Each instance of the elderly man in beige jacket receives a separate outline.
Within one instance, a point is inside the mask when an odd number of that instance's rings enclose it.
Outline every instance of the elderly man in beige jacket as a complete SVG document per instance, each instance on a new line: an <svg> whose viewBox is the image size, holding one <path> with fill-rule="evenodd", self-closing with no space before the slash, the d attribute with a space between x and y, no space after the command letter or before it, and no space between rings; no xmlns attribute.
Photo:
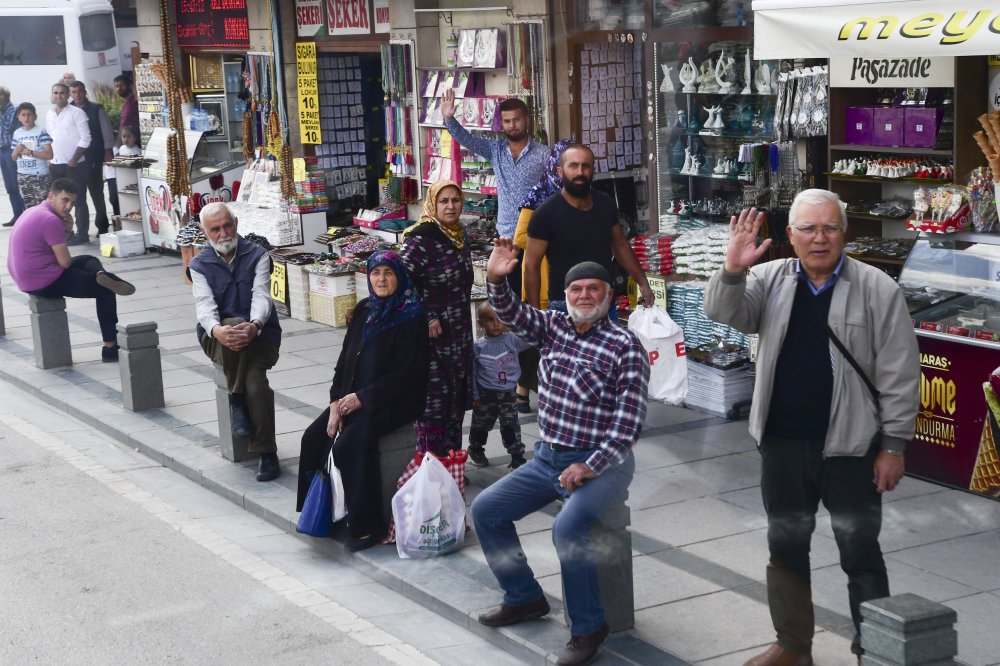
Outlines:
<svg viewBox="0 0 1000 666"><path fill-rule="evenodd" d="M757 245L757 234L764 215L752 209L732 218L725 266L710 279L703 306L708 317L759 337L756 380L749 426L762 458L761 490L768 521L767 597L778 640L769 650L747 662L747 666L805 666L810 664L814 621L810 582L809 550L818 504L821 499L829 511L843 569L847 575L850 607L856 630L860 625L860 603L889 595L888 579L879 541L882 493L894 489L904 473L904 448L913 435L918 403L919 366L917 344L903 294L896 283L883 272L844 255L846 215L837 194L813 188L800 193L791 206L787 233L798 259L781 259L754 266L770 245L770 238ZM856 636L851 650L860 655L862 651Z"/></svg>

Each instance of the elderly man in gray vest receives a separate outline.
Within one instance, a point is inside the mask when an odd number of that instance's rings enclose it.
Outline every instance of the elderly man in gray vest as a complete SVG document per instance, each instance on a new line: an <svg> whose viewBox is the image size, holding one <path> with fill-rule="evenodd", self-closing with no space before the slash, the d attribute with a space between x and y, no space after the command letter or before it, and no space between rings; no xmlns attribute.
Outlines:
<svg viewBox="0 0 1000 666"><path fill-rule="evenodd" d="M212 203L203 208L200 215L202 228L210 244L193 258L188 269L196 305L199 341L207 356L222 366L228 383L234 436L250 438L249 450L260 454L257 481L271 481L280 475L275 434L274 396L265 374L278 361L281 330L269 293L271 261L266 250L236 234L238 221L225 203Z"/></svg>

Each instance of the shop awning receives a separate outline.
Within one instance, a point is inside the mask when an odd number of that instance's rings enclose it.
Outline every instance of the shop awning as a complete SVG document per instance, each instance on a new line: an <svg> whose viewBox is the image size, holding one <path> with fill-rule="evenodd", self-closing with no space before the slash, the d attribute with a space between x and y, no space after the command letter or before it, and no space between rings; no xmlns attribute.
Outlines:
<svg viewBox="0 0 1000 666"><path fill-rule="evenodd" d="M920 57L1000 54L1000 2L995 0L858 0L754 0L752 4L754 21L754 55L755 59L854 57Z"/></svg>

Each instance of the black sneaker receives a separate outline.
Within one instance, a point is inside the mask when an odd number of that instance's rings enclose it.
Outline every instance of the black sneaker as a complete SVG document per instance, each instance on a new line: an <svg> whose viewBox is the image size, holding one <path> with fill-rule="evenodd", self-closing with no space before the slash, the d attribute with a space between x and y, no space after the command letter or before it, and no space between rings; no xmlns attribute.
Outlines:
<svg viewBox="0 0 1000 666"><path fill-rule="evenodd" d="M66 245L71 246L76 246L89 244L89 239L86 234L82 235L77 234L72 236L66 241Z"/></svg>
<svg viewBox="0 0 1000 666"><path fill-rule="evenodd" d="M116 344L112 347L108 347L106 346L102 347L101 356L101 360L106 363L119 361L119 353L120 347Z"/></svg>
<svg viewBox="0 0 1000 666"><path fill-rule="evenodd" d="M97 273L96 280L99 285L108 289L118 295L124 296L128 296L135 293L135 287L130 283L119 278L112 273L104 271Z"/></svg>
<svg viewBox="0 0 1000 666"><path fill-rule="evenodd" d="M469 447L468 452L469 459L476 467L484 467L489 466L488 458L485 456L484 449L477 447Z"/></svg>
<svg viewBox="0 0 1000 666"><path fill-rule="evenodd" d="M523 465L527 462L523 455L524 454L512 454L510 463L508 467L513 470Z"/></svg>
<svg viewBox="0 0 1000 666"><path fill-rule="evenodd" d="M16 221L16 218L12 218L11 220L2 224L3 227L10 228L8 227L13 227Z"/></svg>

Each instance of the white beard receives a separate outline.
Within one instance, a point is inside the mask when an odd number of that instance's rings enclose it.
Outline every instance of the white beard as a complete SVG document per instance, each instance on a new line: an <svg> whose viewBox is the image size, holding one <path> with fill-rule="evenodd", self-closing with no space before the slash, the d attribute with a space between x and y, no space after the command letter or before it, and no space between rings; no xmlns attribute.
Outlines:
<svg viewBox="0 0 1000 666"><path fill-rule="evenodd" d="M612 296L609 292L609 296L603 303L599 305L588 314L584 314L583 312L567 303L567 312L575 324L592 325L607 316L612 300Z"/></svg>
<svg viewBox="0 0 1000 666"><path fill-rule="evenodd" d="M216 252L222 255L226 255L235 250L238 244L238 238L234 238L226 241L221 241L217 243L210 241L210 244Z"/></svg>

